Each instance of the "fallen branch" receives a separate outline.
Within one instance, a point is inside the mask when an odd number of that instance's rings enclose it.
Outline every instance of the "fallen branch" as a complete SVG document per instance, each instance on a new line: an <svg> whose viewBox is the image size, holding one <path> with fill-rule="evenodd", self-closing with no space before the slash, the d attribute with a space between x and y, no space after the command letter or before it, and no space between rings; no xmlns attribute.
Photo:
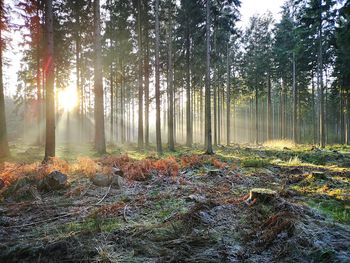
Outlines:
<svg viewBox="0 0 350 263"><path fill-rule="evenodd" d="M102 199L97 202L96 205L100 204L106 197L110 191L111 187L111 184L110 184L108 189L104 196L103 195Z"/></svg>

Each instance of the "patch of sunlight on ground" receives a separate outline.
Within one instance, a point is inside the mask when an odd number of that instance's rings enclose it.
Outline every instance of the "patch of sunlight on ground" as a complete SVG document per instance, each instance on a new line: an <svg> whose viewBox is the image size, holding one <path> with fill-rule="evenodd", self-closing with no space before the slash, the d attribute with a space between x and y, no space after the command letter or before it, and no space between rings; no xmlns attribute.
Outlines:
<svg viewBox="0 0 350 263"><path fill-rule="evenodd" d="M286 147L287 148L293 148L297 145L291 140L271 140L266 142L265 143L264 141L263 146L270 148L277 148L282 149Z"/></svg>

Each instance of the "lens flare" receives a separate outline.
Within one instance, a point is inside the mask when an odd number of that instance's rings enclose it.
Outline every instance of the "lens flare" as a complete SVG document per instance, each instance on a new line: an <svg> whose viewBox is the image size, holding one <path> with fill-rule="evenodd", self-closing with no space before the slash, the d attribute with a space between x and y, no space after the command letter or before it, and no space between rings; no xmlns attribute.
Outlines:
<svg viewBox="0 0 350 263"><path fill-rule="evenodd" d="M71 111L77 106L78 102L78 98L77 93L75 88L66 88L62 90L59 90L58 93L58 104L60 108L67 112Z"/></svg>

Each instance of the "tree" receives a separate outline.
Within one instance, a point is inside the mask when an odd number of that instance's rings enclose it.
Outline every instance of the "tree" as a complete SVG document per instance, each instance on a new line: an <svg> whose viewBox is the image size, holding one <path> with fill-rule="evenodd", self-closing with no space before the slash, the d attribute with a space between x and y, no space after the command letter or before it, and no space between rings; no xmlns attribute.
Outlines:
<svg viewBox="0 0 350 263"><path fill-rule="evenodd" d="M106 153L105 133L104 120L104 101L103 94L102 71L101 52L100 19L100 0L94 0L94 52L95 56L94 73L94 87L95 103L94 107L95 127L95 147L98 153Z"/></svg>
<svg viewBox="0 0 350 263"><path fill-rule="evenodd" d="M260 114L259 103L259 99L262 95L264 91L264 88L268 82L268 75L270 74L271 52L272 39L271 34L272 20L270 14L266 14L262 16L253 16L247 29L244 38L245 47L246 51L244 55L244 77L245 83L250 90L253 91L255 99L255 143L258 144L260 140L259 118Z"/></svg>
<svg viewBox="0 0 350 263"><path fill-rule="evenodd" d="M168 78L167 82L168 104L168 147L170 151L174 151L175 150L174 141L174 100L173 77L173 63L172 42L173 42L172 38L173 24L172 26L173 7L171 1L167 1L168 17L168 21L167 30L168 34L167 38L168 54Z"/></svg>
<svg viewBox="0 0 350 263"><path fill-rule="evenodd" d="M231 70L230 51L230 46L228 41L227 46L227 62L226 60L227 66L227 100L226 104L227 110L226 115L227 113L226 119L227 117L226 126L227 124L226 131L226 143L229 147L231 139L231 95Z"/></svg>
<svg viewBox="0 0 350 263"><path fill-rule="evenodd" d="M6 157L10 154L8 142L7 137L6 119L5 108L4 90L3 77L3 49L5 45L4 44L3 32L6 28L7 24L6 17L6 13L5 9L4 2L3 0L0 0L0 13L1 17L0 24L0 158Z"/></svg>
<svg viewBox="0 0 350 263"><path fill-rule="evenodd" d="M48 161L50 157L54 157L55 155L55 108L54 85L54 78L55 80L54 71L54 37L52 0L48 0L45 7L46 39L47 43L46 50L46 67L45 71L46 101L46 133L45 154L44 161Z"/></svg>
<svg viewBox="0 0 350 263"><path fill-rule="evenodd" d="M211 105L210 72L210 0L207 0L206 3L206 71L205 92L205 128L206 154L213 154L212 139L211 115Z"/></svg>
<svg viewBox="0 0 350 263"><path fill-rule="evenodd" d="M158 154L162 154L161 130L160 109L160 67L159 63L160 43L160 34L159 13L159 0L156 0L155 3L155 29L156 41L155 46L156 44L155 51L155 86L156 108L156 140L157 150Z"/></svg>
<svg viewBox="0 0 350 263"><path fill-rule="evenodd" d="M137 25L138 31L137 29L138 39L138 66L139 64L138 73L138 109L139 113L138 118L138 146L139 148L143 148L144 144L143 121L143 80L142 82L143 70L142 72L143 67L142 60L143 62L142 43L142 36L141 17L142 9L141 0L137 0Z"/></svg>

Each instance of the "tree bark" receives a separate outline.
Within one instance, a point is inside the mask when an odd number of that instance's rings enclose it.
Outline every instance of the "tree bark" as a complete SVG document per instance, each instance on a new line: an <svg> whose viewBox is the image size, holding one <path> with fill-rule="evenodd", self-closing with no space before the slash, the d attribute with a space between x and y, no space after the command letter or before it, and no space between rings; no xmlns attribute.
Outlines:
<svg viewBox="0 0 350 263"><path fill-rule="evenodd" d="M272 131L273 127L272 116L272 109L271 92L271 74L269 71L268 76L268 80L267 101L267 140L271 140L272 138Z"/></svg>
<svg viewBox="0 0 350 263"><path fill-rule="evenodd" d="M141 0L138 0L138 16L137 20L138 26L138 62L139 66L138 79L138 127L138 148L141 148L140 149L144 147L143 128L143 94L142 73L142 40L141 19Z"/></svg>
<svg viewBox="0 0 350 263"><path fill-rule="evenodd" d="M207 0L206 3L206 75L205 96L205 110L206 114L205 118L206 128L205 134L206 140L206 154L213 154L212 139L211 115L211 101L210 80L210 0Z"/></svg>
<svg viewBox="0 0 350 263"><path fill-rule="evenodd" d="M46 133L45 154L44 161L48 161L50 157L55 157L55 109L54 86L54 40L53 23L53 19L52 0L48 0L46 3L45 17L46 19L46 33L47 47L45 81L46 79Z"/></svg>
<svg viewBox="0 0 350 263"><path fill-rule="evenodd" d="M170 151L174 151L175 150L174 139L174 103L173 81L173 77L172 46L172 12L173 11L169 10L169 14L168 33L168 90L167 88L168 96L168 147Z"/></svg>
<svg viewBox="0 0 350 263"><path fill-rule="evenodd" d="M149 50L149 32L148 27L149 25L148 16L146 13L147 11L145 7L144 12L145 10L145 16L146 18L144 31L145 41L144 63L144 84L145 102L144 100L145 106L145 111L144 109L145 115L144 131L145 135L145 147L149 146L149 76L150 72L149 57L150 57Z"/></svg>
<svg viewBox="0 0 350 263"><path fill-rule="evenodd" d="M160 109L160 67L159 60L160 46L159 17L159 0L155 0L155 32L156 36L155 63L155 86L156 108L156 140L157 150L158 154L162 154L161 134L161 130Z"/></svg>
<svg viewBox="0 0 350 263"><path fill-rule="evenodd" d="M191 98L190 67L190 32L189 17L187 17L186 26L186 97L187 101L186 102L186 146L191 147L193 142L192 124L191 119Z"/></svg>
<svg viewBox="0 0 350 263"><path fill-rule="evenodd" d="M94 107L95 129L95 147L98 153L102 154L106 152L105 134L104 111L104 105L102 73L101 43L100 28L100 0L94 0L94 51L95 55L94 72L94 87L95 103Z"/></svg>
<svg viewBox="0 0 350 263"><path fill-rule="evenodd" d="M230 58L230 53L229 44L227 44L227 94L226 111L227 109L226 116L226 140L226 144L229 145L230 145L231 137L230 129L231 125L231 83L231 77Z"/></svg>
<svg viewBox="0 0 350 263"><path fill-rule="evenodd" d="M0 27L0 158L8 157L10 153L9 148L7 136L6 116L5 109L4 87L3 82L3 55L2 53L4 44L3 43L2 35L2 31ZM4 12L4 5L3 1L0 1L0 12Z"/></svg>
<svg viewBox="0 0 350 263"><path fill-rule="evenodd" d="M292 71L293 79L293 132L292 136L294 144L295 143L297 143L297 95L296 76L296 67L295 56L295 52L293 52L293 59L292 57L293 63L292 61L293 67L293 73Z"/></svg>

